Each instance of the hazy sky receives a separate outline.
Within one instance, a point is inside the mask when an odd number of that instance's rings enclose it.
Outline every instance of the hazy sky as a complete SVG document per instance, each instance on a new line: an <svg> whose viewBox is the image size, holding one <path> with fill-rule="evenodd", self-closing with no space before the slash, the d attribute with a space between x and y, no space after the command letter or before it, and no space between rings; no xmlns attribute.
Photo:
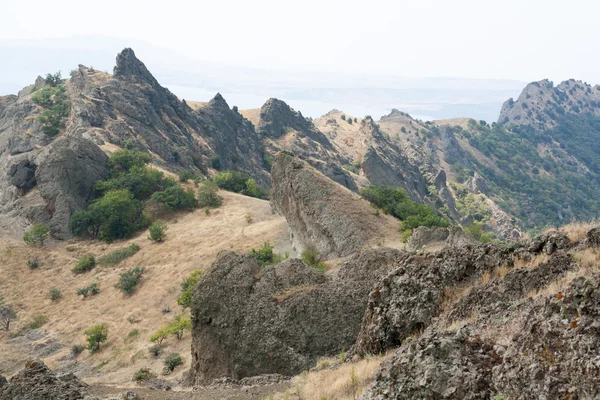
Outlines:
<svg viewBox="0 0 600 400"><path fill-rule="evenodd" d="M600 2L592 0L431 0L397 1L307 0L300 1L270 0L154 1L104 0L100 1L58 0L54 1L0 0L0 39L43 38L98 34L138 39L173 50L192 58L230 64L291 71L310 70L422 77L443 76L514 79L528 81L548 78L559 81L572 77L600 84L600 43L597 29L600 12Z"/></svg>

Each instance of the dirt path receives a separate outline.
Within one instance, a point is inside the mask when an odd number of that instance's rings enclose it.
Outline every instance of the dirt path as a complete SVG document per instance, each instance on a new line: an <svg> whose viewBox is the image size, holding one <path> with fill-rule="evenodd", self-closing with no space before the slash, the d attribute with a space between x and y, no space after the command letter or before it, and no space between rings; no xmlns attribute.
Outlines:
<svg viewBox="0 0 600 400"><path fill-rule="evenodd" d="M128 391L133 391L139 396L140 400L180 400L184 399L188 400L214 400L229 399L233 400L252 399L258 399L265 398L277 392L284 391L288 384L278 384L274 385L245 387L233 387L205 388L197 390L166 391L141 388L136 387L132 388L118 387L114 387L102 385L93 385L89 387L88 395L95 396L99 396L103 398L116 396L120 393Z"/></svg>

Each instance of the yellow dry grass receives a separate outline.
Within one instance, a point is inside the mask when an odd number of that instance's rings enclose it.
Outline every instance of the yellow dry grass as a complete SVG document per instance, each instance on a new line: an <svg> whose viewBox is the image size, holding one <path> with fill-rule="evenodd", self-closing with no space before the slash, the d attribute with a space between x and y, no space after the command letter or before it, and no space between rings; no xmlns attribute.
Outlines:
<svg viewBox="0 0 600 400"><path fill-rule="evenodd" d="M545 253L541 253L528 260L517 258L514 259L514 268L535 268L541 264L547 262L551 257Z"/></svg>
<svg viewBox="0 0 600 400"><path fill-rule="evenodd" d="M547 233L558 230L559 231L564 232L571 241L578 241L585 238L588 231L600 225L600 220L593 220L586 222L576 222L565 225L558 228L550 228L546 229L543 233Z"/></svg>
<svg viewBox="0 0 600 400"><path fill-rule="evenodd" d="M306 372L294 378L290 387L284 392L273 395L268 399L277 400L290 400L294 399L301 400L350 400L359 399L364 391L373 380L375 374L380 365L391 353L386 355L369 357L356 361L341 363L336 359L324 359L319 364L322 369Z"/></svg>
<svg viewBox="0 0 600 400"><path fill-rule="evenodd" d="M208 104L208 102L203 102L186 100L187 105L195 111L202 108Z"/></svg>
<svg viewBox="0 0 600 400"><path fill-rule="evenodd" d="M260 113L261 109L257 108L258 109L253 109L239 110L239 112L243 117L247 119L253 124L255 128L257 128L260 120Z"/></svg>
<svg viewBox="0 0 600 400"><path fill-rule="evenodd" d="M129 382L134 371L144 366L160 374L163 360L150 359L147 349L150 345L149 337L156 329L170 321L181 310L176 303L181 283L192 271L209 267L221 250L246 252L268 240L276 245L275 251L290 251L285 218L273 214L268 202L220 190L225 205L206 215L204 210L177 214L168 219L167 240L160 244L153 244L147 238L148 232L143 232L129 240L108 244L97 241L77 240L49 243L41 247L28 246L19 241L0 238L0 294L15 307L19 317L11 331L17 331L26 325L36 315L43 314L48 316L48 323L41 328L42 337L35 344L8 338L6 332L0 332L0 371L7 376L22 367L22 362L35 355L32 349L38 344L53 339L64 346L56 353L43 359L53 369L65 364L59 359L69 355L72 345L85 343L83 331L99 323L106 322L109 328L108 340L97 354L82 353L77 359L83 371L95 369L97 374L87 382L109 382L115 384ZM78 258L89 253L99 257L133 242L142 247L139 252L115 266L97 266L86 274L74 275L71 271ZM114 287L121 273L135 266L144 267L146 271L138 290L129 298ZM164 344L164 355L177 351L185 358L185 365L176 369L176 378L190 367L190 337L189 333L180 341L170 337ZM100 294L84 299L77 297L76 289L95 282L100 284ZM32 256L40 257L41 265L37 270L29 270L25 262ZM54 302L47 297L51 286L62 290L62 299ZM251 212L255 221L249 225L245 219L245 215ZM140 334L129 339L128 333L136 328Z"/></svg>

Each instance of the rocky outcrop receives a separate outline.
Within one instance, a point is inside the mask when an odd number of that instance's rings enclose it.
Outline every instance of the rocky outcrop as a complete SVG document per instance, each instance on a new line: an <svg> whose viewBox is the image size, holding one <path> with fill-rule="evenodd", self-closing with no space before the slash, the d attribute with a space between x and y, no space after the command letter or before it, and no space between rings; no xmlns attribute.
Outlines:
<svg viewBox="0 0 600 400"><path fill-rule="evenodd" d="M382 279L371 292L360 332L355 345L355 351L360 354L375 354L400 345L405 338L422 330L431 324L433 318L439 311L444 299L444 292L449 287L468 283L477 279L482 275L504 265L512 265L512 257L510 252L493 245L480 245L455 248L445 248L438 252L409 257L402 266Z"/></svg>
<svg viewBox="0 0 600 400"><path fill-rule="evenodd" d="M341 166L350 164L349 160L335 150L330 140L299 112L295 111L283 101L271 98L261 107L259 120L257 126L257 132L265 138L266 149L273 157L280 151L287 151L304 160L334 181L356 192L358 187L353 176Z"/></svg>
<svg viewBox="0 0 600 400"><path fill-rule="evenodd" d="M600 115L600 88L572 79L562 82L556 86L549 80L545 80L529 83L524 89L516 101L511 98L504 103L497 122L504 125L520 125L529 126L543 130L556 126L556 117L566 113L575 115L589 113Z"/></svg>
<svg viewBox="0 0 600 400"><path fill-rule="evenodd" d="M600 275L593 276L576 278L565 291L539 298L525 311L525 317L517 326L513 335L503 344L482 337L473 329L463 327L456 330L440 330L428 329L421 337L408 340L392 357L383 364L372 386L362 399L487 399L491 397L513 399L594 399L600 397L600 389L598 385L600 352L598 326L600 315ZM514 308L505 319L515 319L521 311Z"/></svg>
<svg viewBox="0 0 600 400"><path fill-rule="evenodd" d="M364 200L354 193L330 180L303 161L285 152L281 152L276 156L272 169L271 205L274 210L284 216L289 224L293 241L297 248L314 247L323 257L339 257L348 255L380 239L385 232L394 232L396 223L385 216L378 217L373 215L373 208Z"/></svg>
<svg viewBox="0 0 600 400"><path fill-rule="evenodd" d="M424 248L433 247L442 247L446 246L453 247L462 247L468 245L476 245L478 242L470 236L466 234L458 227L427 227L423 226L415 229L412 234L407 243L409 251L416 251Z"/></svg>
<svg viewBox="0 0 600 400"><path fill-rule="evenodd" d="M52 212L48 223L54 237L64 239L70 237L70 217L75 211L83 209L94 199L94 184L99 180L107 179L109 175L108 164L108 157L93 143L89 140L76 137L62 137L57 139L44 149L36 159L37 166L35 177L40 194Z"/></svg>
<svg viewBox="0 0 600 400"><path fill-rule="evenodd" d="M0 386L0 400L70 400L83 399L85 394L87 385L82 382L73 375L57 376L41 361L29 361L21 371L11 378L9 382L4 387Z"/></svg>
<svg viewBox="0 0 600 400"><path fill-rule="evenodd" d="M367 400L396 399L420 399L427 400L450 399L462 400L489 399L492 393L491 386L492 369L499 364L501 357L495 352L494 344L477 337L470 336L468 329L455 332L429 332L421 337L412 339L405 345L389 360L384 363L377 374L375 383L362 399Z"/></svg>
<svg viewBox="0 0 600 400"><path fill-rule="evenodd" d="M370 295L368 307L356 347L359 351L377 338L379 346L369 347L370 352L385 348L382 344L391 343L395 332L399 349L381 367L372 386L363 399L482 399L496 398L519 399L590 399L599 397L600 357L598 328L600 321L600 274L590 272L596 268L578 254L594 244L588 239L596 232L592 229L586 238L572 244L561 232L551 232L515 247L502 250L493 245L472 247L466 259L458 257L450 250L433 253L429 263L410 269L416 257L407 258L401 267L381 280ZM542 262L513 267L511 259L533 261L533 257ZM440 300L436 288L438 276L444 277L444 294ZM423 334L411 336L411 322ZM469 280L456 284L459 276L472 276ZM384 329L365 330L365 326L380 326ZM361 339L365 332L369 333L367 342ZM424 271L420 278L416 278L418 271ZM394 290L398 295L389 297ZM419 290L410 289L421 285Z"/></svg>
<svg viewBox="0 0 600 400"><path fill-rule="evenodd" d="M193 328L191 384L207 385L216 378L227 377L238 379L250 376L273 373L292 375L313 367L319 357L336 354L352 345L360 327L369 289L376 280L395 267L406 257L406 253L387 249L361 252L344 264L337 273L325 275L296 259L288 260L274 266L261 266L251 254L240 255L230 252L221 253L211 268L206 271L194 289L191 311Z"/></svg>

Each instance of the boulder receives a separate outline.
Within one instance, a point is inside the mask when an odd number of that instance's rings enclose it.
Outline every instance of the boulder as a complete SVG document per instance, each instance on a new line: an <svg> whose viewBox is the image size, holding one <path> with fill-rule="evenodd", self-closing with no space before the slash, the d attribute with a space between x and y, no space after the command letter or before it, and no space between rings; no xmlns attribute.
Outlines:
<svg viewBox="0 0 600 400"><path fill-rule="evenodd" d="M323 257L340 257L348 255L382 238L385 232L395 232L398 223L386 216L373 216L373 209L368 202L346 188L332 181L303 161L286 152L280 152L275 159L272 169L271 207L286 218L290 227L292 238L297 248L314 247Z"/></svg>
<svg viewBox="0 0 600 400"><path fill-rule="evenodd" d="M359 331L369 289L378 278L397 266L408 254L387 248L362 252L351 258L334 274L324 274L306 265L298 259L291 259L274 266L261 266L252 254L238 255L232 252L221 252L212 266L203 275L194 289L191 308L192 316L192 362L190 378L193 385L208 385L215 379L226 377L236 380L251 376L266 374L294 375L312 367L320 357L336 354L351 347Z"/></svg>

